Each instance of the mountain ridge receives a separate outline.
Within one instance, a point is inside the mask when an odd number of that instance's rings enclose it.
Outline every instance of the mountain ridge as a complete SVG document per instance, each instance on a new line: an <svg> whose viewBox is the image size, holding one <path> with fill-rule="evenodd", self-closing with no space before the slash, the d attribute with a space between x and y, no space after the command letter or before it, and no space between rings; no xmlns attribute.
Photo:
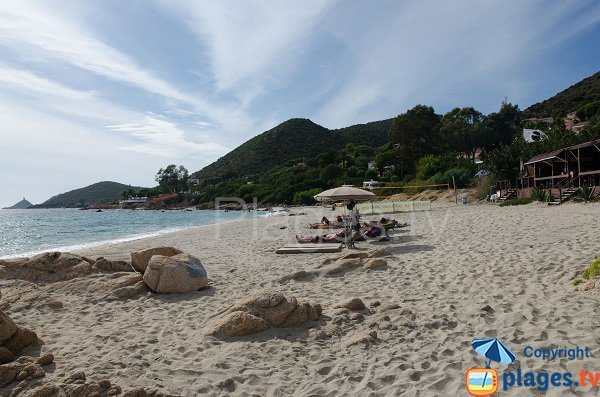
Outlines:
<svg viewBox="0 0 600 397"><path fill-rule="evenodd" d="M382 120L331 130L319 125L308 119L300 118L292 118L250 139L209 165L193 173L193 177L202 179L213 178L225 179L231 177L251 177L265 173L273 167L289 161L307 157L314 157L326 150L337 150L350 143L375 147L387 143L388 137L388 131L393 119Z"/></svg>

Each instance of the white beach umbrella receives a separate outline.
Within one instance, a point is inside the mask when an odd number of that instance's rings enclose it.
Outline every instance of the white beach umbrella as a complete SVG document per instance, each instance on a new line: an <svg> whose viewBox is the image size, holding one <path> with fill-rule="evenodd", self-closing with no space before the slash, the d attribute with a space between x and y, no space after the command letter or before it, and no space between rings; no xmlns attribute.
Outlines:
<svg viewBox="0 0 600 397"><path fill-rule="evenodd" d="M331 201L345 201L349 200L360 201L365 201L374 199L377 197L374 193L361 189L350 187L339 187L337 188L329 189L314 196L315 200L320 202Z"/></svg>

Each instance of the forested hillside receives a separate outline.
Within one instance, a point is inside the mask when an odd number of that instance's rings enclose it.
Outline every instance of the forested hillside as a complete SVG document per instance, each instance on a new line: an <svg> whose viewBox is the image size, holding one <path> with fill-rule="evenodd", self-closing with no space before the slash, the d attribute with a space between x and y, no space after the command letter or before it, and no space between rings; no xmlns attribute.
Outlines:
<svg viewBox="0 0 600 397"><path fill-rule="evenodd" d="M357 125L336 130L330 130L307 119L291 119L265 132L244 143L212 164L193 174L194 178L207 179L215 178L222 179L247 177L251 180L258 179L263 176L272 168L291 160L313 157L327 150L337 150L349 143L374 147L385 144L388 139L388 132L392 119Z"/></svg>

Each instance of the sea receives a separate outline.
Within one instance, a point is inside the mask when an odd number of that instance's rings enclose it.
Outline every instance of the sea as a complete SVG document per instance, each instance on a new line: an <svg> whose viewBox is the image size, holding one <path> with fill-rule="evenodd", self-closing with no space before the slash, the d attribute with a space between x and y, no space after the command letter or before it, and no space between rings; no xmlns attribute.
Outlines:
<svg viewBox="0 0 600 397"><path fill-rule="evenodd" d="M21 256L29 256L49 250L72 251L108 243L128 241L144 237L150 237L190 228L268 215L263 212L221 211L163 211L115 209L98 212L94 210L62 209L31 209L27 210L0 210L0 259Z"/></svg>

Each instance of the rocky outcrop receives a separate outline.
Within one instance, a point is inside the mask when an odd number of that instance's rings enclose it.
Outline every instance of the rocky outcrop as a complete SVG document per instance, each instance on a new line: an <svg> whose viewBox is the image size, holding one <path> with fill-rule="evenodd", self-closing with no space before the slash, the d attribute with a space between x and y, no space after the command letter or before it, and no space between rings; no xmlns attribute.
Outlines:
<svg viewBox="0 0 600 397"><path fill-rule="evenodd" d="M21 258L6 260L0 260L0 274L3 279L19 279L36 283L52 283L87 276L94 273L103 272L133 272L131 265L127 262L121 261L111 261L101 257L95 260L95 261L85 257L65 252L46 252L30 258Z"/></svg>
<svg viewBox="0 0 600 397"><path fill-rule="evenodd" d="M273 327L288 327L297 326L305 322L317 320L322 312L321 306L317 304L311 304L306 301L299 301L294 297L288 298L276 291L270 290L259 290L240 300L223 312L205 327L204 334L219 337L231 337L247 335L257 333Z"/></svg>
<svg viewBox="0 0 600 397"><path fill-rule="evenodd" d="M93 274L87 277L60 282L55 283L50 286L53 293L59 293L67 295L90 295L99 293L120 298L130 298L148 291L147 287L142 281L142 275L136 272L117 272L106 274Z"/></svg>
<svg viewBox="0 0 600 397"><path fill-rule="evenodd" d="M135 270L141 273L144 273L152 256L157 255L169 257L184 253L178 249L171 247L155 247L137 252L132 252L131 255L132 260L131 264Z"/></svg>
<svg viewBox="0 0 600 397"><path fill-rule="evenodd" d="M0 261L2 268L3 278L10 279L20 279L33 282L40 283L54 282L84 276L93 272L93 261L87 258L69 253L55 252L48 252L29 258L24 258Z"/></svg>
<svg viewBox="0 0 600 397"><path fill-rule="evenodd" d="M96 269L108 272L129 272L134 270L129 262L121 261L114 261L108 260L103 257L100 257L95 260L94 266Z"/></svg>
<svg viewBox="0 0 600 397"><path fill-rule="evenodd" d="M0 347L1 349L0 356L3 357L4 362L9 362L24 349L32 345L39 343L36 333L20 326L14 323L12 319L2 311L0 311Z"/></svg>
<svg viewBox="0 0 600 397"><path fill-rule="evenodd" d="M192 256L187 254L180 254L173 256L168 256L156 255L152 256L144 273L143 280L152 291L159 293L184 293L196 291L207 286L208 282L207 272L198 258Z"/></svg>

